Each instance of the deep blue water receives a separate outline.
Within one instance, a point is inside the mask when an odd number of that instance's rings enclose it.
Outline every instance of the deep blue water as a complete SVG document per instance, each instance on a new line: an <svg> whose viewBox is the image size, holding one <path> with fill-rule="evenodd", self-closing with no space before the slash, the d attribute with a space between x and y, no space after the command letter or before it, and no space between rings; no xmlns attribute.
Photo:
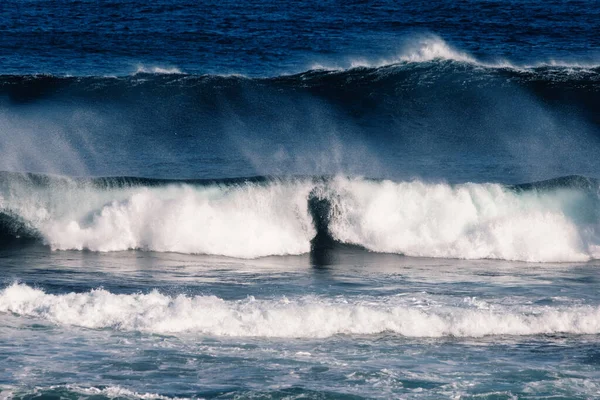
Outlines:
<svg viewBox="0 0 600 400"><path fill-rule="evenodd" d="M270 76L307 70L312 64L328 62L343 65L348 58L364 58L368 60L393 57L415 36L436 34L463 51L485 59L506 59L516 62L533 63L552 60L595 63L598 59L600 42L597 32L600 28L600 10L594 1L444 1L432 3L425 1L279 1L152 1L31 1L9 0L2 3L0 26L3 33L0 43L4 73L17 74L44 73L82 75L120 75L135 72L138 66L176 67L188 73L245 74L256 76Z"/></svg>
<svg viewBox="0 0 600 400"><path fill-rule="evenodd" d="M329 399L388 398L585 399L600 397L600 296L598 292L600 239L600 9L598 1L319 1L74 1L6 0L0 6L0 398L118 398Z"/></svg>

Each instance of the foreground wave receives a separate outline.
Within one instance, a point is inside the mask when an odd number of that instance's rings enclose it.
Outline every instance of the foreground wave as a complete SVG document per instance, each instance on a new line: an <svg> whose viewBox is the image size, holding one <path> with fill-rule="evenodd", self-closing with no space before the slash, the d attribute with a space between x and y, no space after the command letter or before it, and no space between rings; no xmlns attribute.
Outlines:
<svg viewBox="0 0 600 400"><path fill-rule="evenodd" d="M133 249L253 258L274 255L294 255L306 253L316 248L327 248L339 243L358 246L370 251L403 254L408 256L477 259L485 258L539 262L584 261L600 257L600 207L599 186L596 180L580 177L567 177L541 182L514 186L470 183L454 185L416 181L399 182L340 177L273 178L263 177L217 181L173 181L127 178L78 179L5 173L0 181L0 226L3 242L41 241L56 250L119 251Z"/></svg>
<svg viewBox="0 0 600 400"><path fill-rule="evenodd" d="M493 335L530 335L564 333L579 334L600 334L600 308L580 305L559 307L526 305L522 306L495 304L491 305L472 299L455 304L429 299L416 299L409 296L388 296L357 298L337 298L305 297L294 299L287 298L258 300L251 297L245 300L231 301L212 296L168 296L155 291L145 294L114 294L102 289L89 292L53 295L23 284L14 284L0 291L0 311L46 320L52 323L96 329L107 328L125 331L138 331L161 334L195 333L222 336L323 338L339 334L368 335L388 332L410 337L477 337Z"/></svg>

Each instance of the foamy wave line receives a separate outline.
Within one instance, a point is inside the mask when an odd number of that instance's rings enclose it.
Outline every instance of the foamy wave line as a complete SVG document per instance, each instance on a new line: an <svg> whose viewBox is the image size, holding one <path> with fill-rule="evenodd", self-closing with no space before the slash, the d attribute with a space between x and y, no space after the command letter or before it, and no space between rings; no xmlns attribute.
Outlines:
<svg viewBox="0 0 600 400"><path fill-rule="evenodd" d="M56 385L47 387L37 387L31 390L22 390L15 388L7 389L2 391L0 387L0 400L34 396L40 396L49 395L53 397L57 395L72 393L87 397L98 397L110 399L131 399L154 400L184 400L188 398L174 397L170 397L152 393L141 393L117 386L95 387L86 387L75 385Z"/></svg>
<svg viewBox="0 0 600 400"><path fill-rule="evenodd" d="M237 301L224 300L214 296L167 296L156 291L145 294L114 294L100 288L87 293L50 294L23 284L13 284L0 292L0 311L41 319L57 324L96 329L105 328L126 331L137 331L160 334L196 334L220 336L298 338L324 338L339 334L366 335L389 332L409 337L478 337L496 335L531 335L560 333L583 334L600 334L600 307L572 306L561 308L542 306L505 307L501 306L483 308L472 302L466 302L462 305L446 305L428 306L408 301L402 296L379 298L334 298L306 297L295 299L286 298L259 300L253 298Z"/></svg>
<svg viewBox="0 0 600 400"><path fill-rule="evenodd" d="M406 63L420 63L429 62L437 60L444 60L465 63L486 68L506 68L518 70L527 70L537 68L551 67L581 70L587 70L600 67L600 63L582 62L572 62L561 60L554 60L542 61L531 64L516 64L505 59L488 62L481 61L466 52L458 50L450 45L440 37L435 35L428 35L414 39L405 45L401 51L395 56L372 60L361 58L355 58L341 64L316 63L311 65L311 69L338 70L344 70L350 68L378 68Z"/></svg>
<svg viewBox="0 0 600 400"><path fill-rule="evenodd" d="M146 74L169 75L182 75L183 73L179 68L175 67L170 67L152 66L150 67L142 65L138 65L136 69L135 74L139 74L143 73Z"/></svg>
<svg viewBox="0 0 600 400"><path fill-rule="evenodd" d="M333 211L329 228L333 237L340 242L359 245L371 251L403 254L408 256L471 259L494 259L547 262L586 261L600 257L600 222L597 216L597 196L582 191L565 188L542 192L516 192L498 184L466 184L453 186L445 184L431 184L420 182L376 182L361 180L338 180L327 187L325 195L332 199Z"/></svg>

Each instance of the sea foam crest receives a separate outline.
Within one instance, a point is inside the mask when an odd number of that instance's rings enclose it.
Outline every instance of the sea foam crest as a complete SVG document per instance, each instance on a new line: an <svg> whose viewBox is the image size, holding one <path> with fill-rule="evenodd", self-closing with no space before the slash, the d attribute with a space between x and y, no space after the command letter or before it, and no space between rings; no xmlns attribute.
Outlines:
<svg viewBox="0 0 600 400"><path fill-rule="evenodd" d="M315 235L312 221L308 213L306 200L309 189L306 185L276 184L265 186L249 184L241 187L224 188L220 187L198 188L186 185L163 188L141 188L128 193L115 193L122 198L113 200L96 209L83 210L79 215L68 214L44 221L40 224L40 230L53 249L87 249L95 251L113 251L137 249L165 252L212 254L243 258L252 258L269 255L301 254L310 251L310 239Z"/></svg>
<svg viewBox="0 0 600 400"><path fill-rule="evenodd" d="M409 43L404 48L399 55L390 59L384 59L379 61L374 64L364 63L364 64L357 60L353 61L352 67L366 66L367 67L379 67L394 64L401 62L427 62L435 60L450 60L475 64L479 63L476 59L465 52L460 51L454 48L438 36L428 36Z"/></svg>
<svg viewBox="0 0 600 400"><path fill-rule="evenodd" d="M585 261L600 256L600 242L597 198L582 191L565 189L543 192L516 192L498 184L466 184L453 186L446 184L429 184L421 182L382 182L336 179L330 187L335 212L330 223L330 229L335 239L344 243L357 244L375 252L398 253L413 256L476 259L484 258L529 261Z"/></svg>
<svg viewBox="0 0 600 400"><path fill-rule="evenodd" d="M492 335L529 335L558 333L589 334L600 334L600 308L589 306L566 306L562 308L545 306L501 306L482 308L471 302L424 307L403 296L391 296L372 298L327 298L313 297L269 299L258 300L253 298L236 301L226 300L213 296L168 296L155 291L145 294L116 294L100 289L86 293L50 294L23 284L14 284L0 291L0 312L8 312L23 316L37 318L56 324L98 329L103 328L164 334L197 334L223 336L322 338L340 334L376 334L388 332L411 337L478 337Z"/></svg>
<svg viewBox="0 0 600 400"><path fill-rule="evenodd" d="M151 66L138 65L136 69L135 74L140 74L142 73L147 74L170 75L180 75L184 73L179 68L175 67Z"/></svg>
<svg viewBox="0 0 600 400"><path fill-rule="evenodd" d="M475 259L483 258L543 262L585 261L600 258L600 202L597 194L578 188L557 188L545 190L514 190L500 184L469 184L451 185L442 183L375 181L339 177L323 181L301 180L282 180L259 183L199 186L191 184L171 184L166 186L103 188L87 185L68 187L63 184L42 188L15 185L0 192L0 210L18 217L34 228L48 245L57 250L121 251L129 249L219 255L242 258L253 258L272 255L290 255L308 253L317 234L316 225L326 223L326 232L334 241L356 245L375 252L396 253L410 256ZM312 198L327 206L316 210Z"/></svg>
<svg viewBox="0 0 600 400"><path fill-rule="evenodd" d="M432 35L416 36L411 41L406 41L399 52L393 56L376 59L354 58L343 64L319 63L312 64L311 69L339 70L362 67L371 68L378 68L401 63L419 63L443 60L466 63L487 68L507 68L519 70L546 67L581 69L589 70L598 67L600 63L596 62L577 62L554 59L523 64L514 63L505 59L498 59L491 61L483 61L464 51L457 49L438 36Z"/></svg>

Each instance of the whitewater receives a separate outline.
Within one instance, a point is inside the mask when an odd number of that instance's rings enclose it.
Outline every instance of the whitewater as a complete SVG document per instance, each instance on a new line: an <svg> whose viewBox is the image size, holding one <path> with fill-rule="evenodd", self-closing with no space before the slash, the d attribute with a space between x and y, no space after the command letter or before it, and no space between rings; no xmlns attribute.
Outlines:
<svg viewBox="0 0 600 400"><path fill-rule="evenodd" d="M597 182L576 177L570 178L573 184L582 179L592 187L540 183L528 190L497 184L462 184L430 183L419 181L399 182L340 177L324 178L274 178L259 182L201 184L160 182L150 186L136 183L103 186L91 181L79 181L68 178L51 178L48 184L36 185L30 177L17 175L5 180L0 197L0 210L8 220L4 224L5 234L36 236L54 250L124 251L134 249L152 251L218 255L243 258L303 254L320 245L324 237L336 243L359 246L369 251L402 254L407 256L473 259L495 259L546 262L586 261L600 257L600 209Z"/></svg>
<svg viewBox="0 0 600 400"><path fill-rule="evenodd" d="M411 337L477 337L495 335L586 334L600 334L600 307L574 306L563 307L510 305L511 299L496 299L494 304L467 298L457 304L448 304L448 300L418 293L392 297L324 298L312 297L269 299L258 300L252 297L244 300L229 301L213 296L167 296L155 291L147 294L119 295L100 289L85 293L72 293L61 295L51 295L23 284L14 284L0 291L0 312L10 312L24 317L37 318L57 324L96 329L105 328L161 334L187 334L223 336L293 338L324 338L339 334L370 335L388 333Z"/></svg>

